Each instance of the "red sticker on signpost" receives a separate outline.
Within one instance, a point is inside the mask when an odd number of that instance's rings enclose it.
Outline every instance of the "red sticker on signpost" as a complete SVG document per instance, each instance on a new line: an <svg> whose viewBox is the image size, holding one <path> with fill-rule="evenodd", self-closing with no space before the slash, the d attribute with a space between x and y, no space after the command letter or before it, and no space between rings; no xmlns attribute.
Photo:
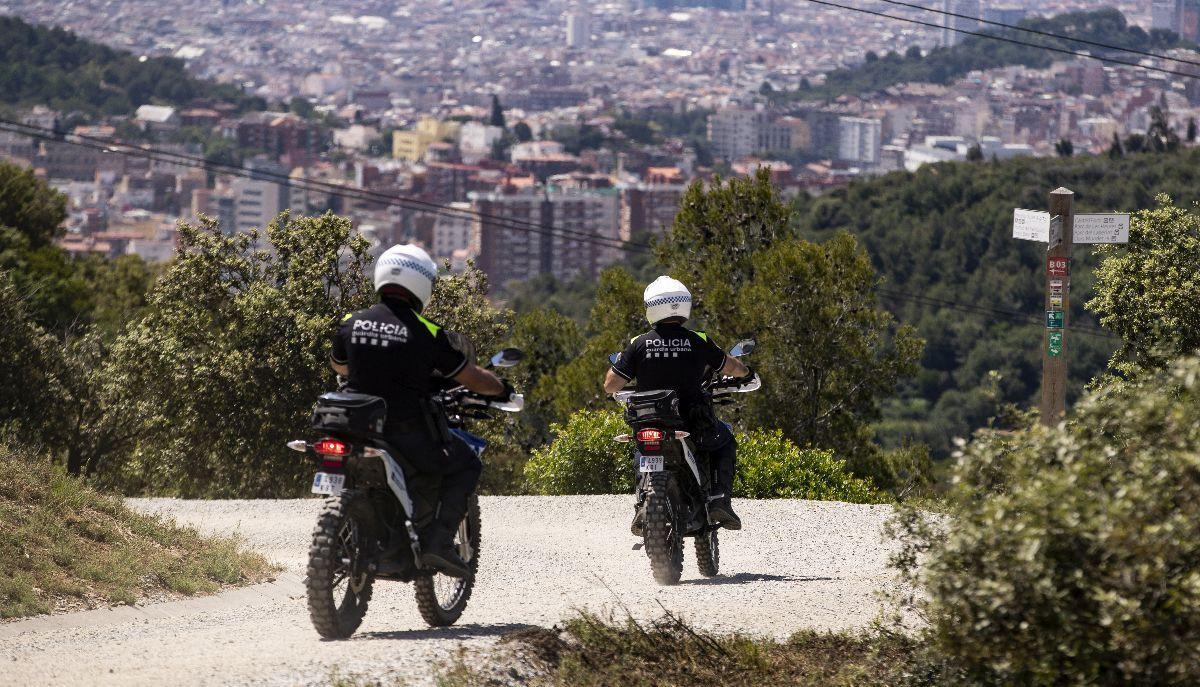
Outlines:
<svg viewBox="0 0 1200 687"><path fill-rule="evenodd" d="M1068 275L1068 258L1064 257L1049 257L1047 265L1047 274L1050 276L1062 276L1064 277Z"/></svg>

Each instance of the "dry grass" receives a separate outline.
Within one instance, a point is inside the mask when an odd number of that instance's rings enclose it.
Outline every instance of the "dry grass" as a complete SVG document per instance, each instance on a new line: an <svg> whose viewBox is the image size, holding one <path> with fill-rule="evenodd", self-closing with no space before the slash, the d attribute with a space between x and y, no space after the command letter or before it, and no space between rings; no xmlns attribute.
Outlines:
<svg viewBox="0 0 1200 687"><path fill-rule="evenodd" d="M501 641L523 643L528 658L546 670L545 684L585 687L655 687L664 685L730 687L760 687L782 685L834 687L899 684L904 680L897 670L912 649L911 640L876 633L868 634L801 632L786 641L740 635L713 635L693 629L669 612L653 623L640 623L630 618L620 621L585 613L566 622L561 630L532 629L512 634ZM463 680L458 684L471 684L472 680Z"/></svg>
<svg viewBox="0 0 1200 687"><path fill-rule="evenodd" d="M0 445L0 570L0 618L6 619L115 604L133 604L142 599L209 593L228 585L253 583L266 579L273 569L260 555L244 550L236 540L202 537L196 530L128 509L119 498L96 492L36 455Z"/></svg>

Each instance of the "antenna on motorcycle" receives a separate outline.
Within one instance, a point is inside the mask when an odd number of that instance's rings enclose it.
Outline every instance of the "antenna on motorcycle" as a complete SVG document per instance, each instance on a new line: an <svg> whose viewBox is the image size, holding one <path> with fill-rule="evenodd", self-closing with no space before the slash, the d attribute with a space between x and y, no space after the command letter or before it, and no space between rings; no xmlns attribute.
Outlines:
<svg viewBox="0 0 1200 687"><path fill-rule="evenodd" d="M735 357L739 357L752 353L756 345L754 339L745 339L735 344L729 353L730 356Z"/></svg>
<svg viewBox="0 0 1200 687"><path fill-rule="evenodd" d="M506 348L494 354L491 358L489 363L492 368L506 368L514 366L524 359L525 355L522 350L515 348Z"/></svg>

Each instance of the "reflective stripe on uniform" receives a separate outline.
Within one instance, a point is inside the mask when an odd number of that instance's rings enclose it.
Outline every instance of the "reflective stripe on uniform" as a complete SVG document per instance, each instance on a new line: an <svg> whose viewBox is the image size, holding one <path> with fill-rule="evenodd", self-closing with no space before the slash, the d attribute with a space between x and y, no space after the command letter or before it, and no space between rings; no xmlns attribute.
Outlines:
<svg viewBox="0 0 1200 687"><path fill-rule="evenodd" d="M414 312L419 321L424 324L431 334L436 337L441 328L440 326L428 320L419 314Z"/></svg>

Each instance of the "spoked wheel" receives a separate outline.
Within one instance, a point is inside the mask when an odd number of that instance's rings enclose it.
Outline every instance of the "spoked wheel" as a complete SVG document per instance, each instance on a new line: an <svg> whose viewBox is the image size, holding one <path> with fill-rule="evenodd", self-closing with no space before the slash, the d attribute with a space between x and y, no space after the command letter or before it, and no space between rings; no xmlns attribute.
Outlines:
<svg viewBox="0 0 1200 687"><path fill-rule="evenodd" d="M460 523L454 541L458 554L468 565L472 575L466 578L457 578L438 573L419 577L414 581L415 595L421 616L430 626L446 626L458 621L465 609L473 588L474 577L477 572L481 537L481 518L477 496L473 494L469 497L467 514Z"/></svg>
<svg viewBox="0 0 1200 687"><path fill-rule="evenodd" d="M698 535L695 539L695 550L699 572L705 577L713 577L719 574L719 555L718 528L714 528L706 533Z"/></svg>
<svg viewBox="0 0 1200 687"><path fill-rule="evenodd" d="M309 611L314 627L323 638L348 638L361 625L371 597L374 575L368 568L367 561L375 545L375 521L373 508L364 494L354 490L347 490L327 500L318 520L310 550L306 584Z"/></svg>
<svg viewBox="0 0 1200 687"><path fill-rule="evenodd" d="M683 552L682 531L678 521L676 487L669 472L648 473L645 501L645 523L643 528L644 548L650 560L653 576L659 585L673 585L678 583L682 574Z"/></svg>

